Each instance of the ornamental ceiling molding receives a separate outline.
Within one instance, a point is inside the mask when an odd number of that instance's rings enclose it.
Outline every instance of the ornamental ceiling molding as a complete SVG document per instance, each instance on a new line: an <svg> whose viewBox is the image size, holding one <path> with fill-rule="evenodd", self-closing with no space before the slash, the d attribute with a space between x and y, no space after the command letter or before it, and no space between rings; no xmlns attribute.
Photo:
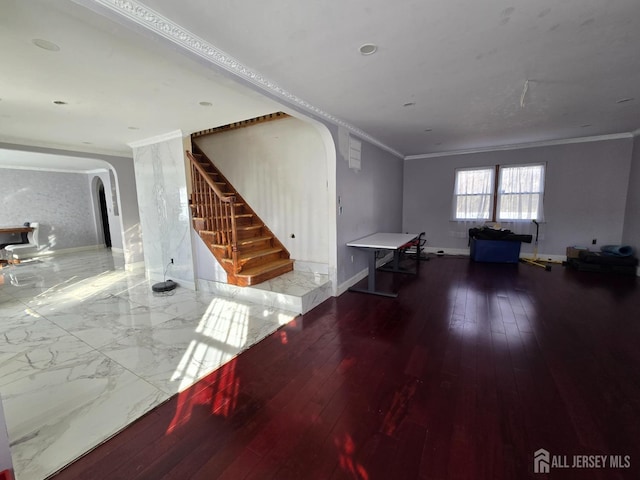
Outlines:
<svg viewBox="0 0 640 480"><path fill-rule="evenodd" d="M332 115L309 103L281 87L258 72L251 69L233 57L229 55L160 14L151 9L140 2L133 0L91 0L95 3L104 7L120 16L124 17L145 28L158 34L179 46L193 53L215 65L249 82L253 85L332 123L347 129L355 135L362 138L399 158L404 158L403 154L379 141L360 129Z"/></svg>

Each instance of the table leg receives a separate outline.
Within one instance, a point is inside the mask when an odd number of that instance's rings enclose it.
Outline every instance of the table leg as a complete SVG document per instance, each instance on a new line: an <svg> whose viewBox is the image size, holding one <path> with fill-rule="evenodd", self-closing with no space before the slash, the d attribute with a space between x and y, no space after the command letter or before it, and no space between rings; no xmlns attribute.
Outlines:
<svg viewBox="0 0 640 480"><path fill-rule="evenodd" d="M379 270L384 271L397 273L401 273L415 275L417 274L417 262L416 264L416 268L413 270L401 267L400 264L401 253L400 250L394 250L394 256L392 261L380 267Z"/></svg>
<svg viewBox="0 0 640 480"><path fill-rule="evenodd" d="M367 289L358 288L352 287L347 290L360 293L366 293L381 296L395 298L399 295L397 293L385 292L381 292L376 290L375 280L376 272L376 249L369 249L368 270L368 278Z"/></svg>

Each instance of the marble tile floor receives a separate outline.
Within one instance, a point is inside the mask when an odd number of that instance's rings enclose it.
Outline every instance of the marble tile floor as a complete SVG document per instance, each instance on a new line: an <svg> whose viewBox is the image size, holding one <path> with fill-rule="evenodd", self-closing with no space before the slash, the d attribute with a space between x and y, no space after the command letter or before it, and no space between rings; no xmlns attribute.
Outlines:
<svg viewBox="0 0 640 480"><path fill-rule="evenodd" d="M153 293L142 272L126 272L122 256L103 251L46 257L0 270L0 328L3 339L0 345L0 391L5 411L13 461L17 480L39 480L45 478L114 434L133 421L217 368L294 318L295 313L234 298L226 298L210 293L179 288L168 294Z"/></svg>

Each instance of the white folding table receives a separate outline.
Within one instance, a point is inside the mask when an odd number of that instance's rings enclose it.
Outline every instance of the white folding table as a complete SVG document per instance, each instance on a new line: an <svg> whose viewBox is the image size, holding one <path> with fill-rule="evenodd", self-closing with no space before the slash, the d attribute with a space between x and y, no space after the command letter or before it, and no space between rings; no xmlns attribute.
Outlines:
<svg viewBox="0 0 640 480"><path fill-rule="evenodd" d="M403 233L376 233L347 243L347 246L364 249L368 252L368 285L366 289L351 287L349 291L372 294L390 297L397 297L397 293L385 292L377 291L375 286L376 266L376 252L379 250L391 250L395 253L392 267L385 268L384 270L399 273L415 273L401 268L399 264L401 247L418 238L419 234Z"/></svg>

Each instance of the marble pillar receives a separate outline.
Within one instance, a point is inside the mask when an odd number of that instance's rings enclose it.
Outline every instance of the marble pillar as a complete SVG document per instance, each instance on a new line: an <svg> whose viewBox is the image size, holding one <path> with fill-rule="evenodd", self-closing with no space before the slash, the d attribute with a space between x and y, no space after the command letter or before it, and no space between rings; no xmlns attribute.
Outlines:
<svg viewBox="0 0 640 480"><path fill-rule="evenodd" d="M154 282L170 279L187 288L195 288L193 253L190 231L190 221L182 132L173 133L133 144L135 174L147 278Z"/></svg>

